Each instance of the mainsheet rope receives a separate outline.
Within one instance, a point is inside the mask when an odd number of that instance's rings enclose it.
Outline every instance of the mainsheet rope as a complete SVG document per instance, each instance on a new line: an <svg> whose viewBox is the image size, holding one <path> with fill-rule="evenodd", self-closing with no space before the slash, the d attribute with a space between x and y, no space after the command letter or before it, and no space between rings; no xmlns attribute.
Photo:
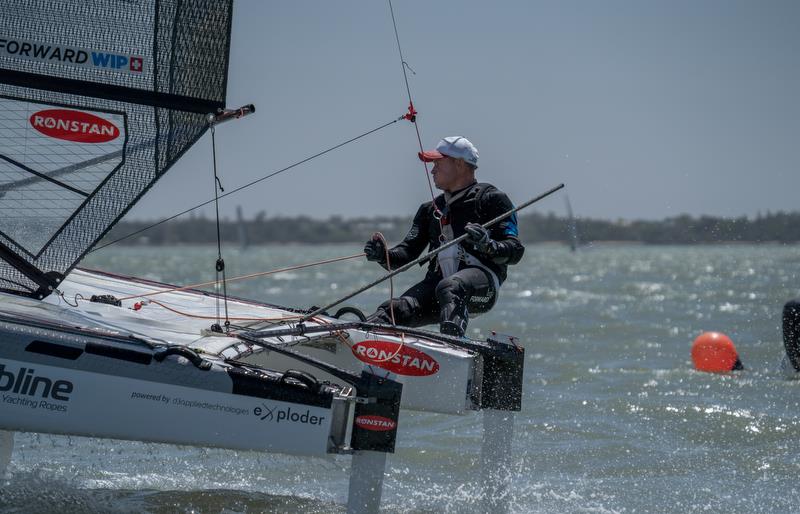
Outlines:
<svg viewBox="0 0 800 514"><path fill-rule="evenodd" d="M404 331L400 331L399 334L401 342L395 352L382 359L370 359L376 363L381 363L390 361L400 354L406 343ZM393 278L390 278L390 286L389 309L392 326L396 327L396 323L393 305L394 290L393 283ZM387 242L384 236L381 232L377 232L376 234L382 242L384 249L387 269L391 272L391 266L390 255Z"/></svg>
<svg viewBox="0 0 800 514"><path fill-rule="evenodd" d="M229 282L248 279L300 269L336 262L363 257L364 253L363 253L317 261L278 269L233 277L226 280ZM167 293L176 292L198 288L217 284L216 280L207 282L166 289L148 293L134 295L118 298L121 301L143 298L154 296Z"/></svg>

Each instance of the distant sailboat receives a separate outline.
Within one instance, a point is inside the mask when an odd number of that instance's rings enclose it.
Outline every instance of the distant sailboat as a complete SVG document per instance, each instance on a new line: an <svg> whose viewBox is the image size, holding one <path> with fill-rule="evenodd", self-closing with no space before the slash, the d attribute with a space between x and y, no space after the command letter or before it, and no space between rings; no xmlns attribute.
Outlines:
<svg viewBox="0 0 800 514"><path fill-rule="evenodd" d="M571 251L576 251L580 244L578 234L577 227L577 223L574 217L570 201L568 196L565 192L565 195L564 195L568 217L569 242Z"/></svg>
<svg viewBox="0 0 800 514"><path fill-rule="evenodd" d="M246 221L244 220L243 213L241 205L237 205L237 210L236 208L237 216L237 233L240 249L246 249L249 245L249 240L247 230Z"/></svg>

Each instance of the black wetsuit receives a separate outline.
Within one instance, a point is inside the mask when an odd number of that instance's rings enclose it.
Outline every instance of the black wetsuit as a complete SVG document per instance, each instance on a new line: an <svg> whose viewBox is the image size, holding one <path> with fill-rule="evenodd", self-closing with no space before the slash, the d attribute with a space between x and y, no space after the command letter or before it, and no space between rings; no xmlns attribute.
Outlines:
<svg viewBox="0 0 800 514"><path fill-rule="evenodd" d="M482 253L467 243L462 242L466 260L459 260L456 273L444 278L436 257L430 260L425 278L392 302L396 324L408 326L419 326L437 322L455 321L462 326L461 333L466 326L467 310L474 314L488 311L495 303L499 287L506 279L508 265L518 263L525 250L518 238L517 216L513 215L489 228L490 237L497 243L495 251L491 257ZM452 229L451 239L461 236L467 223L484 223L513 208L513 204L505 194L489 184L476 183L448 195L442 194L435 198L436 205L442 214L442 225ZM410 230L402 242L389 250L389 261L391 268L395 269L419 257L427 247L429 251L440 246L442 230L432 202L426 202L419 207ZM370 320L387 323L391 321L388 300L370 316ZM386 262L380 264L387 268Z"/></svg>

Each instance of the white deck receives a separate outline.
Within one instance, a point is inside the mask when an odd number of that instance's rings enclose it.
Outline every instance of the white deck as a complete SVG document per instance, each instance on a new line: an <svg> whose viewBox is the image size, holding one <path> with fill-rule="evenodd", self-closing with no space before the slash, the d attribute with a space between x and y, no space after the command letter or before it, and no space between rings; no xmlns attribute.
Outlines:
<svg viewBox="0 0 800 514"><path fill-rule="evenodd" d="M195 291L171 291L149 297L124 299L121 307L88 301L92 295L113 295L120 299L167 290L170 286L75 269L58 287L64 297L52 293L43 302L2 294L2 309L20 314L35 312L40 316L63 324L136 336L144 339L168 344L185 346L198 352L248 362L280 371L292 368L309 371L320 379L335 382L334 378L299 363L294 359L226 335L213 333L208 328L217 321L218 308L224 320L224 305L216 296ZM358 374L365 366L381 361L378 372L393 372L404 385L402 408L462 415L474 407L469 397L479 360L472 352L417 337L369 333L359 330L349 330L336 336L325 334L311 338L304 336L285 336L268 340L271 344L282 345ZM253 302L227 299L228 314L233 325L257 324L262 329L273 323L278 327L289 327L300 315L290 311ZM334 318L320 316L305 324L310 327L337 322ZM376 351L363 345L377 345L388 349L371 361L369 355L376 355ZM137 310L133 308L143 299L146 303Z"/></svg>

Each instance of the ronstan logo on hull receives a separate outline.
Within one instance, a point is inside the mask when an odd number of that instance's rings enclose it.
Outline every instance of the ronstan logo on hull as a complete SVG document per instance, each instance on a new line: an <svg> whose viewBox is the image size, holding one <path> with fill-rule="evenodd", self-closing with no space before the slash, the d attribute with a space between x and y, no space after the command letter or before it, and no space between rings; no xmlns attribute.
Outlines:
<svg viewBox="0 0 800 514"><path fill-rule="evenodd" d="M439 369L439 364L435 359L423 352L408 345L390 341L366 340L353 345L352 352L359 360L369 364L374 365L400 375L411 376L426 376L436 374Z"/></svg>
<svg viewBox="0 0 800 514"><path fill-rule="evenodd" d="M375 415L363 415L365 416L360 416L355 419L355 424L362 429L373 431L387 431L395 429L398 423L386 417Z"/></svg>

